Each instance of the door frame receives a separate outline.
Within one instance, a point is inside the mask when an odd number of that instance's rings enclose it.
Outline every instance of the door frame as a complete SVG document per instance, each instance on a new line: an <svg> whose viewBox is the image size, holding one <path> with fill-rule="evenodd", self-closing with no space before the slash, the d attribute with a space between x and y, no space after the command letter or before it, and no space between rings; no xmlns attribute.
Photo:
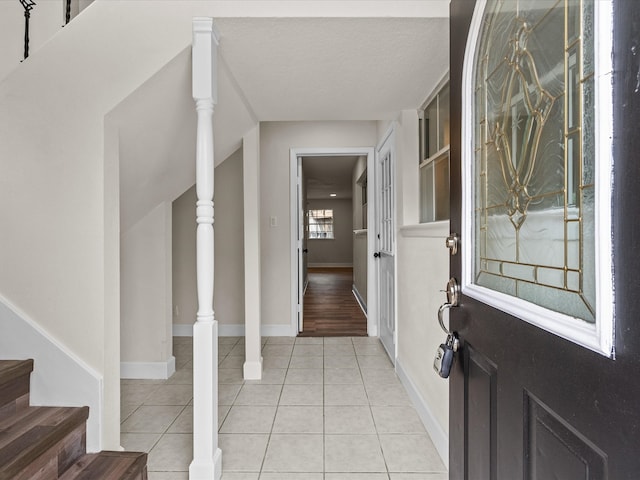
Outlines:
<svg viewBox="0 0 640 480"><path fill-rule="evenodd" d="M298 176L298 157L325 156L367 156L367 173L369 180L367 184L367 192L368 198L373 198L373 185L372 180L375 168L375 147L310 147L308 148L290 148L290 221L291 311L290 325L291 329L291 336L295 336L299 333L298 324L298 308L303 309L303 303L298 304L299 272L298 266L301 259L302 251L298 247L298 242L296 225L298 221L299 207L297 200ZM367 234L367 241L367 335L372 336L378 336L378 328L377 295L376 293L377 283L373 253L376 247L374 236ZM367 224L369 229L375 218L375 202L367 202Z"/></svg>

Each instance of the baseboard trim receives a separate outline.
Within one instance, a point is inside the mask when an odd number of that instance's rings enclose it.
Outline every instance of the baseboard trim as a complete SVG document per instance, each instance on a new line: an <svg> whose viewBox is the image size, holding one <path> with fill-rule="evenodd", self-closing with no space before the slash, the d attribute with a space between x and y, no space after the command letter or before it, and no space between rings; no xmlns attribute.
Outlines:
<svg viewBox="0 0 640 480"><path fill-rule="evenodd" d="M167 379L172 376L176 369L175 362L175 357L171 356L166 362L121 362L120 370L122 379Z"/></svg>
<svg viewBox="0 0 640 480"><path fill-rule="evenodd" d="M367 316L367 311L366 304L363 299L363 298L356 287L355 284L352 284L352 292L354 295L359 305L365 316Z"/></svg>
<svg viewBox="0 0 640 480"><path fill-rule="evenodd" d="M33 358L35 367L30 378L30 405L35 406L89 406L89 416L87 422L86 444L88 452L97 452L105 447L102 436L104 415L107 409L104 402L105 381L103 376L91 367L82 359L53 337L34 320L0 295L0 359L24 359Z"/></svg>
<svg viewBox="0 0 640 480"><path fill-rule="evenodd" d="M449 469L449 436L442 428L433 414L431 410L419 392L416 386L403 367L399 357L396 361L396 372L402 383L406 389L427 432L430 436L445 466Z"/></svg>
<svg viewBox="0 0 640 480"><path fill-rule="evenodd" d="M245 328L244 324L218 325L218 326L218 332L219 336L227 337L240 336L245 336Z"/></svg>
<svg viewBox="0 0 640 480"><path fill-rule="evenodd" d="M309 263L308 266L310 268L352 268L354 264L350 263Z"/></svg>
<svg viewBox="0 0 640 480"><path fill-rule="evenodd" d="M278 337L283 336L295 336L298 334L292 332L292 328L290 324L284 324L280 325L261 325L261 335L264 336Z"/></svg>
<svg viewBox="0 0 640 480"><path fill-rule="evenodd" d="M292 333L291 325L285 324L280 325L261 325L261 336L295 336L295 333ZM218 334L223 337L234 336L245 336L245 328L244 324L218 324ZM173 332L173 336L180 337L189 337L193 336L193 325L179 324L174 324L172 328Z"/></svg>
<svg viewBox="0 0 640 480"><path fill-rule="evenodd" d="M172 329L172 333L174 337L193 337L193 324L173 324Z"/></svg>

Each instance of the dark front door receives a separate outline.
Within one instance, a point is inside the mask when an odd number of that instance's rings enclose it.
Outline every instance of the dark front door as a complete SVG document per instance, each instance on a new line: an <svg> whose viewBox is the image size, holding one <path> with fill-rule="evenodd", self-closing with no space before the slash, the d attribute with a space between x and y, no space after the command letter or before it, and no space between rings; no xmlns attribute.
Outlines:
<svg viewBox="0 0 640 480"><path fill-rule="evenodd" d="M476 28L478 42L466 44L476 3L471 0L451 0L451 230L461 234L462 253L451 257L451 275L463 283L459 307L450 310L451 327L459 336L461 344L450 376L450 478L454 480L600 480L640 479L640 256L637 249L640 241L640 161L640 2L633 0L486 1L488 12ZM603 37L594 37L594 18L605 18L609 7L613 33L612 75L600 75L590 55L606 44L607 23L600 23ZM612 116L612 167L606 167L601 129ZM614 289L607 282L599 245L609 237ZM598 197L608 176L601 168L613 172L609 206ZM473 72L463 71L465 50L479 57ZM502 303L484 299L477 291L496 292ZM526 311L534 311L542 323L530 320ZM596 86L600 89L600 103L591 96ZM580 336L587 331L594 332L595 340ZM607 323L613 331L607 348ZM556 321L557 312L570 319ZM612 105L610 114L600 106ZM511 298L536 306L529 308Z"/></svg>

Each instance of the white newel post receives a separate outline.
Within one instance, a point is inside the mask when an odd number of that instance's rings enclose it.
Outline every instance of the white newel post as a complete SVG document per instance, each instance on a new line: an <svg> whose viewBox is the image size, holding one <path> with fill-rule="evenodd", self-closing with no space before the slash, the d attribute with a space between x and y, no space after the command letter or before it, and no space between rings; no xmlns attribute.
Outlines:
<svg viewBox="0 0 640 480"><path fill-rule="evenodd" d="M196 103L197 119L196 178L197 204L196 208L197 224L197 292L198 304L197 319L193 329L193 358L194 414L193 437L194 457L189 469L189 480L218 480L221 476L221 451L218 447L218 374L217 367L218 345L218 326L214 316L213 305L214 275L214 207L213 203L214 183L213 113L217 98L217 52L218 38L211 18L194 18L192 55L193 75L193 97Z"/></svg>

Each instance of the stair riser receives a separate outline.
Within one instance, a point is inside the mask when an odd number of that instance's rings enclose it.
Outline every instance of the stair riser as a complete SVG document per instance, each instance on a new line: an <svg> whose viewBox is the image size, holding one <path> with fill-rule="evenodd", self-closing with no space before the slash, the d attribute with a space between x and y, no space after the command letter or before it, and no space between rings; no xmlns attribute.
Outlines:
<svg viewBox="0 0 640 480"><path fill-rule="evenodd" d="M29 393L30 381L29 374L12 380L4 384L0 390L0 421L14 414L18 411L29 406Z"/></svg>
<svg viewBox="0 0 640 480"><path fill-rule="evenodd" d="M0 360L0 480L147 480L147 454L139 452L116 452L104 451L97 454L86 454L86 425L89 411L87 407L30 407L30 375L33 370L33 360Z"/></svg>
<svg viewBox="0 0 640 480"><path fill-rule="evenodd" d="M19 411L28 407L29 405L29 393L25 393L25 394L15 399L15 400L0 407L0 421L1 421L15 414Z"/></svg>
<svg viewBox="0 0 640 480"><path fill-rule="evenodd" d="M55 480L77 460L85 451L86 440L85 425L83 424L75 429L56 444L45 452L16 476L10 480Z"/></svg>
<svg viewBox="0 0 640 480"><path fill-rule="evenodd" d="M96 454L88 454L80 458L59 480L147 480L147 454L139 452L122 452L104 451Z"/></svg>

